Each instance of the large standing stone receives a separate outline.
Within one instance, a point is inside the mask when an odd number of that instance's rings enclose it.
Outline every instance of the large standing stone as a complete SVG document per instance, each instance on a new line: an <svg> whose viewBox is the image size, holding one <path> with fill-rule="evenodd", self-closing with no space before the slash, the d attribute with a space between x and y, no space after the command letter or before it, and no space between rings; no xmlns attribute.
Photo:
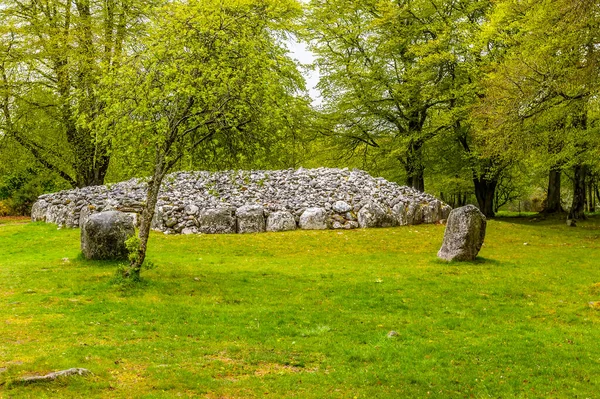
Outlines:
<svg viewBox="0 0 600 399"><path fill-rule="evenodd" d="M327 229L327 215L325 209L318 207L311 208L307 208L300 217L299 224L299 228L306 230L320 230Z"/></svg>
<svg viewBox="0 0 600 399"><path fill-rule="evenodd" d="M389 209L385 209L382 205L374 202L369 202L360 209L357 216L359 225L361 228L382 227L388 227L395 226L397 222L396 218Z"/></svg>
<svg viewBox="0 0 600 399"><path fill-rule="evenodd" d="M197 220L199 225L198 230L199 232L209 234L236 234L236 223L235 210L232 208L218 208L216 209L206 209L200 210Z"/></svg>
<svg viewBox="0 0 600 399"><path fill-rule="evenodd" d="M463 207L451 210L445 232L442 246L438 253L438 257L448 261L466 261L475 259L484 241L486 229L486 217L480 212L478 208L472 205L468 205Z"/></svg>
<svg viewBox="0 0 600 399"><path fill-rule="evenodd" d="M85 258L99 260L110 260L127 259L128 253L124 242L135 233L133 221L131 217L124 213L116 211L108 211L91 215L83 222L81 232L81 249Z"/></svg>
<svg viewBox="0 0 600 399"><path fill-rule="evenodd" d="M259 205L246 205L236 209L237 223L237 233L250 233L265 232L265 225L264 208Z"/></svg>
<svg viewBox="0 0 600 399"><path fill-rule="evenodd" d="M291 213L284 211L278 211L270 214L267 219L266 226L266 230L272 232L288 231L296 229L296 222L294 217Z"/></svg>

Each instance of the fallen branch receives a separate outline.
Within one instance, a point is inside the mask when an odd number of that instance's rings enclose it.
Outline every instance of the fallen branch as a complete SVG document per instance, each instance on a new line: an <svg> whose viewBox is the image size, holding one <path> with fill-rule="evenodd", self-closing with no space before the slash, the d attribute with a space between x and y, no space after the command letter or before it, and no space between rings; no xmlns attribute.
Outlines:
<svg viewBox="0 0 600 399"><path fill-rule="evenodd" d="M24 377L20 379L20 381L26 383L42 381L48 381L57 379L59 377L77 375L84 376L92 373L90 371L84 368L73 368L65 370L50 373L42 376L34 376Z"/></svg>

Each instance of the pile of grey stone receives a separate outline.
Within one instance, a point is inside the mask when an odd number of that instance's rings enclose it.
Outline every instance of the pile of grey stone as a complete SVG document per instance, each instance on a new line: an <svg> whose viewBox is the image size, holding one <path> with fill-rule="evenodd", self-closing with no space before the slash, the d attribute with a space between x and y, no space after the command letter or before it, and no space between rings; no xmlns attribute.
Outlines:
<svg viewBox="0 0 600 399"><path fill-rule="evenodd" d="M346 229L380 227L438 222L447 218L452 208L430 195L380 178L374 178L362 170L335 169L329 168L307 169L300 168L275 171L176 172L167 176L161 189L152 228L166 234L229 233L241 233L303 229ZM88 187L40 196L32 209L32 220L57 224L61 227L77 228L92 214L108 211L128 212L135 220L144 208L147 186L143 179L131 180L111 185Z"/></svg>

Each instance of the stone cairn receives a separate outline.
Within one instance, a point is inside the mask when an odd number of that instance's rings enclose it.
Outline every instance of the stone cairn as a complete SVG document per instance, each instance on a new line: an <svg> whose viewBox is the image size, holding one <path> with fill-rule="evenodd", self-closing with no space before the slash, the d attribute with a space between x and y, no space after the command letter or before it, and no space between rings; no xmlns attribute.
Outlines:
<svg viewBox="0 0 600 399"><path fill-rule="evenodd" d="M166 176L161 189L152 228L166 234L229 233L240 233L302 229L346 229L380 227L440 222L448 217L452 208L432 196L388 181L382 178L374 178L364 171L326 168L310 169L299 168L275 171L176 172ZM114 210L132 214L135 218L143 209L147 187L143 179L134 179L120 183L88 187L40 196L32 208L32 220L56 224L60 227L78 228L91 214Z"/></svg>

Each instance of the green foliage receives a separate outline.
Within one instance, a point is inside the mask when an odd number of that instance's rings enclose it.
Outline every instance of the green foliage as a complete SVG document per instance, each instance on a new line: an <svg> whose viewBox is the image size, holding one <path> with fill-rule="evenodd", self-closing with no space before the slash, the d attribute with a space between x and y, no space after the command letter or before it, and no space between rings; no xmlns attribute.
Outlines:
<svg viewBox="0 0 600 399"><path fill-rule="evenodd" d="M333 140L346 145L349 150L361 152L365 160L383 156L403 167L408 184L421 189L425 163L424 146L441 131L453 131L457 120L464 119L459 108L469 103L473 95L470 91L470 40L488 6L489 1L404 1L396 2L350 1L340 0L323 2L314 0L308 8L307 35L317 56L317 65L323 76L319 85L325 99L326 122L323 129L330 131Z"/></svg>
<svg viewBox="0 0 600 399"><path fill-rule="evenodd" d="M6 213L10 215L29 215L31 207L36 200L38 196L44 193L58 191L67 187L56 176L43 170L38 170L31 168L30 168L11 174L0 175L0 199L6 208Z"/></svg>
<svg viewBox="0 0 600 399"><path fill-rule="evenodd" d="M138 236L134 235L130 237L125 241L125 245L128 252L128 258L130 262L133 262L137 260L139 255L138 253L141 242L141 241Z"/></svg>
<svg viewBox="0 0 600 399"><path fill-rule="evenodd" d="M139 38L139 51L133 56L127 55L102 81L99 95L105 105L102 115L92 119L80 118L79 124L100 133L97 140L105 145L118 150L129 159L129 167L137 168L136 161L147 163L143 168L150 171L146 205L151 211L142 213L139 232L140 242L139 257L131 261L131 273L138 277L144 260L151 222L163 178L174 167L205 151L217 159L234 161L248 157L261 159L259 148L267 148L264 143L277 142L289 130L294 131L293 118L288 114L289 110L307 109L307 99L301 96L304 86L302 77L282 42L302 8L296 0L264 0L258 1L240 0L224 3L218 0L191 1L169 2L155 10L148 25L147 34Z"/></svg>
<svg viewBox="0 0 600 399"><path fill-rule="evenodd" d="M96 139L98 132L88 129L87 125L76 123L80 119L91 121L101 114L104 105L98 95L98 81L132 51L132 38L143 34L148 12L157 2L136 0L96 2L85 0L73 2L32 0L28 1L2 0L0 19L0 130L3 136L17 143L31 154L41 165L57 174L74 187L103 183L109 162L108 148Z"/></svg>
<svg viewBox="0 0 600 399"><path fill-rule="evenodd" d="M494 63L490 65L482 82L485 92L479 111L493 125L501 128L484 131L490 144L486 150L508 157L524 158L524 154L536 154L538 162L543 162L546 168L557 167L567 168L583 163L596 167L600 166L595 155L599 146L597 130L598 119L594 111L598 106L598 53L594 48L600 39L599 33L600 21L593 1L574 1L559 1L521 2L501 1L495 8L481 38L493 43L498 54Z"/></svg>
<svg viewBox="0 0 600 399"><path fill-rule="evenodd" d="M211 166L213 159L219 165L233 165L255 155L259 158L263 148L268 148L269 142L277 144L286 133L285 123L300 119L291 115L292 104L306 104L305 100L295 96L297 90L302 89L302 78L280 43L287 22L299 13L298 3L292 0L284 2L263 1L259 2L241 1L224 3L216 1L169 3L155 12L147 35L139 39L144 50L131 59L125 59L112 74L105 76L102 95L106 103L104 115L99 124L92 123L92 128L104 132L102 137L116 149L123 149L130 168L141 168L153 173L157 160L167 165L188 167L199 164L196 159ZM140 165L135 161L150 162Z"/></svg>
<svg viewBox="0 0 600 399"><path fill-rule="evenodd" d="M112 279L112 283L124 292L126 292L136 288L139 283L143 282L139 273L132 272L132 265L138 262L140 254L139 249L141 244L141 240L137 235L133 235L125 241L125 245L128 252L128 257L129 263L122 263L118 264L114 278ZM151 270L157 267L155 263L145 258L141 265L141 269L146 270Z"/></svg>

